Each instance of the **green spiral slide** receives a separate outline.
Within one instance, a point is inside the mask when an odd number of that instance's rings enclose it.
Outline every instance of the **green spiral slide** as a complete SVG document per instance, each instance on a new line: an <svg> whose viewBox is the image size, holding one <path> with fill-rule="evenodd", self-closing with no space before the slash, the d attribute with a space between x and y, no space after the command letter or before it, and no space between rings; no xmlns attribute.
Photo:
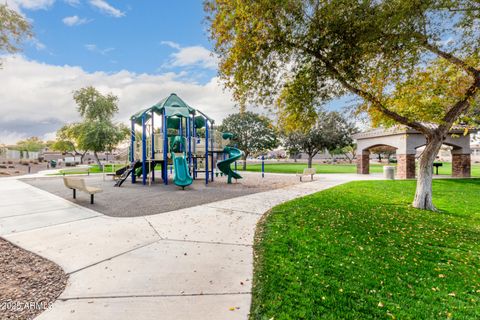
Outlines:
<svg viewBox="0 0 480 320"><path fill-rule="evenodd" d="M243 151L233 147L225 147L224 150L225 153L228 153L229 156L228 159L218 162L217 165L218 169L223 173L228 176L227 184L231 184L231 182L232 178L236 179L240 179L243 177L231 169L230 165L243 156Z"/></svg>

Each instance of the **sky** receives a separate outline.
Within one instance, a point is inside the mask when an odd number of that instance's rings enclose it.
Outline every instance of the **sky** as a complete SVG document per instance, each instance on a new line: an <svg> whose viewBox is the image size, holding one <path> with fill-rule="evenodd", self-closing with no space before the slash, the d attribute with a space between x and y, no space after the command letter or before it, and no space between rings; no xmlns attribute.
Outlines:
<svg viewBox="0 0 480 320"><path fill-rule="evenodd" d="M113 93L119 97L119 112L115 120L126 123L131 115L143 108L151 106L171 93L176 93L189 104L205 113L219 123L228 115L238 111L229 91L224 89L217 77L217 60L211 51L212 45L209 39L201 0L45 0L0 0L18 12L31 22L35 36L26 42L20 54L0 56L3 63L0 74L0 144L11 144L31 136L37 136L44 140L55 139L55 132L64 124L78 121L79 117L72 96L73 91L86 86L94 86L103 93ZM349 98L340 100L333 105L335 109L349 103ZM265 109L257 108L255 112L264 113Z"/></svg>
<svg viewBox="0 0 480 320"><path fill-rule="evenodd" d="M201 1L131 0L120 1L106 0L6 0L7 5L21 14L31 22L36 37L26 42L20 54L2 56L3 65L0 71L0 143L10 144L30 136L38 136L45 140L54 138L56 130L64 124L79 120L72 97L72 91L92 84L103 93L111 92L119 97L119 113L116 120L124 122L138 110L152 105L171 93L176 93L188 103L204 112L219 123L227 115L237 110L229 92L224 90L217 78L217 61L211 50L212 45L209 40Z"/></svg>

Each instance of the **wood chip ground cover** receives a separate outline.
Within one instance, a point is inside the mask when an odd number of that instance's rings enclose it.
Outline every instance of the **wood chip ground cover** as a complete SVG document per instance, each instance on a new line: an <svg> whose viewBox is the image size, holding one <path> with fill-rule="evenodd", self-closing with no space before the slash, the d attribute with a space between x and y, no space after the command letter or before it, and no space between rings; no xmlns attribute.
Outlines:
<svg viewBox="0 0 480 320"><path fill-rule="evenodd" d="M1 238L0 239L0 319L32 319L50 306L65 288L67 280L67 276L59 266L52 262L20 248Z"/></svg>

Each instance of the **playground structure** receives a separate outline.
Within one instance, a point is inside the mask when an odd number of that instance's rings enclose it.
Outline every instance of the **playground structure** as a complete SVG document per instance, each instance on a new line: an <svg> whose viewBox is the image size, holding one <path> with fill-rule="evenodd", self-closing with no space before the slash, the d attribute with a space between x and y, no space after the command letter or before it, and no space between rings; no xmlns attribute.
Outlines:
<svg viewBox="0 0 480 320"><path fill-rule="evenodd" d="M205 185L214 180L215 172L215 163L218 162L218 170L228 176L228 183L231 183L231 178L240 179L242 176L230 169L230 165L242 156L242 151L227 146L232 138L232 134L223 134L214 128L214 120L198 110L191 107L176 95L173 93L153 106L138 112L131 117L131 141L129 159L131 164L122 170L122 175L115 185L120 186L131 174L131 182L136 184L136 179L141 177L142 185L155 182L155 169L156 165L161 165L161 177L164 184L168 185L169 167L171 171L173 165L173 182L183 188L191 184L197 178L199 173L205 173ZM136 130L138 125L141 129L140 134Z"/></svg>

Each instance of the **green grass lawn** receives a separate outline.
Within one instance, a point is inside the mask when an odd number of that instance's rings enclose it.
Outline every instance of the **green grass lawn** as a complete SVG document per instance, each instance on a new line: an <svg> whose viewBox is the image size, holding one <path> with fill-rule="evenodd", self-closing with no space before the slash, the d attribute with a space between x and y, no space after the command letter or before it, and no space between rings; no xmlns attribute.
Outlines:
<svg viewBox="0 0 480 320"><path fill-rule="evenodd" d="M89 169L82 170L76 171L78 168L74 167L67 167L60 169L59 173L55 174L56 175L63 175L65 170L65 175L79 174L83 174L92 173L90 174L97 173L103 173L102 169L101 171L98 165L91 165ZM105 167L105 173L110 173L112 172L112 166L114 166L113 171L115 171L125 166L125 164L119 164L109 165L111 164L103 166ZM67 172L70 170L76 170L74 171L76 172Z"/></svg>
<svg viewBox="0 0 480 320"><path fill-rule="evenodd" d="M415 186L415 181L359 181L340 186L277 206L259 223L254 246L255 256L252 319L480 319L480 179L463 180L434 180L434 202L441 211L436 213L418 210L411 207Z"/></svg>
<svg viewBox="0 0 480 320"><path fill-rule="evenodd" d="M265 163L265 172L278 173L298 173L302 172L304 168L308 168L306 163ZM356 164L313 164L313 167L316 168L317 173L356 173ZM261 172L261 164L247 164L247 171ZM383 172L383 165L372 164L370 167L370 172L374 173L378 173ZM236 168L242 169L240 165Z"/></svg>
<svg viewBox="0 0 480 320"><path fill-rule="evenodd" d="M265 163L265 172L278 173L298 173L304 171L302 170L308 166L304 163ZM314 164L313 167L315 167L318 173L356 173L356 164ZM439 168L439 174L444 175L451 175L451 163L443 163L443 166ZM383 166L387 164L370 164L370 173L379 173L383 172ZM247 171L260 172L261 170L261 164L247 164ZM480 177L480 164L472 164L472 176L476 177ZM240 164L237 168L241 169Z"/></svg>

